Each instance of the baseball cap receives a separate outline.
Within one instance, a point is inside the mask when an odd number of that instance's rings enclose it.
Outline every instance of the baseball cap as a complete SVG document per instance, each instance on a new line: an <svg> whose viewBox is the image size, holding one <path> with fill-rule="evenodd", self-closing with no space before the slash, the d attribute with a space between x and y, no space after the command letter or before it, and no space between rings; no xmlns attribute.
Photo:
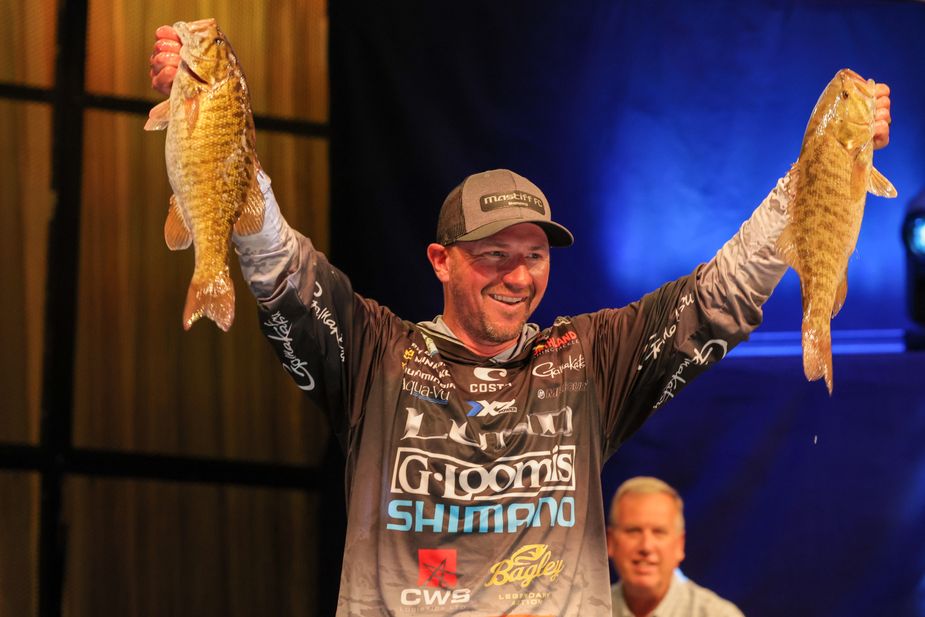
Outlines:
<svg viewBox="0 0 925 617"><path fill-rule="evenodd" d="M455 242L482 239L515 224L527 222L536 224L544 230L551 246L560 247L570 246L575 241L570 231L563 226L553 221L547 199L540 189L529 180L509 170L497 169L470 175L451 191L443 203L437 224L437 242L446 246Z"/></svg>

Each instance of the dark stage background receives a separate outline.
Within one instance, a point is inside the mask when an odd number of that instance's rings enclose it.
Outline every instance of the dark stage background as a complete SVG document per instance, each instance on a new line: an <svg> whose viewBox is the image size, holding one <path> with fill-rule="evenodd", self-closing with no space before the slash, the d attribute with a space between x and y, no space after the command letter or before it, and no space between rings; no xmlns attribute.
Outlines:
<svg viewBox="0 0 925 617"><path fill-rule="evenodd" d="M729 358L662 411L614 457L603 473L609 491L631 474L658 474L678 487L688 503L688 576L735 600L748 615L925 615L925 402L922 354L884 353L909 325L906 315L904 257L899 230L905 206L925 185L925 82L925 4L918 2L554 2L379 3L339 0L331 3L332 256L360 292L380 300L408 319L428 319L441 310L441 294L424 256L443 196L468 173L505 166L532 178L545 192L556 216L577 235L574 248L554 252L550 290L536 318L546 326L554 316L622 305L711 257L795 161L809 113L826 82L843 66L892 85L893 143L875 156L875 165L898 187L900 198L890 201L871 196L856 255L851 259L848 303L832 325L847 338L867 340L836 357L834 397L828 398L822 385L804 383L799 358L761 340L745 344L754 355ZM799 280L790 272L766 307L765 339L799 328Z"/></svg>

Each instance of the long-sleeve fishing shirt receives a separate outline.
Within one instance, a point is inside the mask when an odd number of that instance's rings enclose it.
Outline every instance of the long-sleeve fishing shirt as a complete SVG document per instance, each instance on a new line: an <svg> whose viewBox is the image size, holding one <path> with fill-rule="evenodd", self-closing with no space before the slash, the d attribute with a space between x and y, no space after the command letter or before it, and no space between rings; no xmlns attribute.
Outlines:
<svg viewBox="0 0 925 617"><path fill-rule="evenodd" d="M412 323L353 291L349 279L281 218L267 177L259 177L269 209L262 233L235 239L244 274L257 298L262 330L297 386L326 413L346 455L347 528L337 616L346 617L397 615L505 615L610 617L611 598L600 473L603 464L654 411L672 399L691 380L725 355L762 321L761 306L786 270L773 246L785 222L789 181L784 178L712 260L625 307L557 318L545 329L528 323L514 348L495 358L482 357L463 346L438 316L433 322Z"/></svg>

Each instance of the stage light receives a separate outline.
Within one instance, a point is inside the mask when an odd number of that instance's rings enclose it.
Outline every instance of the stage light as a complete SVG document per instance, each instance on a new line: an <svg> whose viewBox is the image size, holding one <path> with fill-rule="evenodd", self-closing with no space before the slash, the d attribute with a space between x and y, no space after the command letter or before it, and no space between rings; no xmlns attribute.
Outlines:
<svg viewBox="0 0 925 617"><path fill-rule="evenodd" d="M909 230L907 240L909 250L918 256L925 256L925 216L917 215L909 219Z"/></svg>
<svg viewBox="0 0 925 617"><path fill-rule="evenodd" d="M925 190L909 203L902 227L902 235L906 256L906 271L907 305L910 318L918 324L925 325Z"/></svg>

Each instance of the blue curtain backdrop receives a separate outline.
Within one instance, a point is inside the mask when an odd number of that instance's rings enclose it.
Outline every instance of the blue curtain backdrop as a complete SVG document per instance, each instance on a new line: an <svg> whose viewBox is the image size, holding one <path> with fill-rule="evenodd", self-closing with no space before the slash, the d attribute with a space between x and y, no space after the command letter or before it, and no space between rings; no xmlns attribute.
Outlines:
<svg viewBox="0 0 925 617"><path fill-rule="evenodd" d="M841 67L891 85L894 121L891 146L875 155L875 166L898 187L898 200L870 196L857 250L849 265L849 299L832 326L850 337L859 329L873 339L907 329L904 256L899 231L905 206L925 185L925 3L876 1L626 2L372 2L337 0L329 3L332 99L332 259L349 274L359 292L377 299L410 320L429 319L442 308L441 292L424 255L444 196L468 173L496 167L512 168L535 181L547 194L556 218L576 233L575 247L554 251L550 288L535 320L547 326L555 316L626 304L711 257L796 160L808 116L822 88ZM925 360L916 352L836 356L834 397L802 378L799 356L749 357L753 341L693 385L649 422L611 461L603 474L609 491L630 474L654 473L677 485L688 501L689 532L685 573L733 598L750 615L925 615L925 394L920 394ZM800 328L799 280L790 272L766 306L763 336L775 339Z"/></svg>

